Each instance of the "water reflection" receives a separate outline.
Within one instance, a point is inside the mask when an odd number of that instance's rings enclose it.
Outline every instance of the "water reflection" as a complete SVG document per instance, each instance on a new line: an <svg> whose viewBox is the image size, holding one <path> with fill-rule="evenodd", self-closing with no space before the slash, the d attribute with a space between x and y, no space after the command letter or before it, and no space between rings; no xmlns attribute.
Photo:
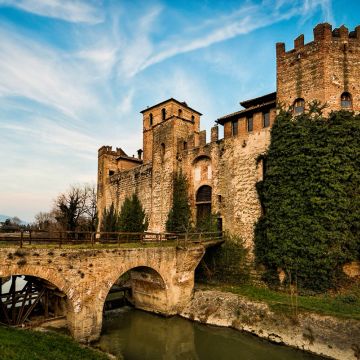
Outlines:
<svg viewBox="0 0 360 360"><path fill-rule="evenodd" d="M101 349L116 355L119 359L132 360L206 360L236 360L240 359L249 360L314 360L320 358L289 348L272 344L252 336L231 329L212 327L199 324L177 317L165 318L148 313L124 307L119 313L108 315L104 321L103 333L98 344Z"/></svg>

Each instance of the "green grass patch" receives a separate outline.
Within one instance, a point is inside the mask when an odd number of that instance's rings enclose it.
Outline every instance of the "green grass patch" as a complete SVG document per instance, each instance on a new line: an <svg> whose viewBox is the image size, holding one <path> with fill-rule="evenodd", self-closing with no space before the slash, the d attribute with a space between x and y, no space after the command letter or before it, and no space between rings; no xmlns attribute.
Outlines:
<svg viewBox="0 0 360 360"><path fill-rule="evenodd" d="M61 360L101 360L110 359L106 355L94 350L81 346L69 337L63 335L47 332L47 333L28 330L22 330L0 327L0 358L10 360L48 360L52 359Z"/></svg>
<svg viewBox="0 0 360 360"><path fill-rule="evenodd" d="M215 289L240 295L252 300L267 303L273 311L277 312L294 314L297 312L306 311L313 312L324 315L329 315L349 319L355 319L360 320L360 286L356 285L345 291L340 294L332 294L328 293L319 295L310 296L300 295L291 297L289 293L273 290L263 287L258 287L250 284L236 285L206 285L200 284L197 288L208 289Z"/></svg>

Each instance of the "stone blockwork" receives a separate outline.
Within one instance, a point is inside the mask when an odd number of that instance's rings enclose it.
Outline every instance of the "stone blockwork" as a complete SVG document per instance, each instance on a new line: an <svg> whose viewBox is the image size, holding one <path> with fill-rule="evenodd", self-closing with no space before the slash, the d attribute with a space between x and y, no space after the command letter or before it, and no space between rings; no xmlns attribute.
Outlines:
<svg viewBox="0 0 360 360"><path fill-rule="evenodd" d="M333 30L329 24L320 24L314 28L314 40L306 45L302 35L295 40L295 49L286 52L284 44L278 43L276 47L277 57L277 91L257 98L240 102L244 109L219 118L216 125L211 130L210 142L206 144L206 131L200 131L200 113L189 107L186 103L171 99L143 110L143 142L144 160L129 158L120 148L114 153L110 147L103 147L99 150L98 197L98 209L100 216L104 208L114 203L119 211L126 196L137 193L147 213L150 231L164 231L168 213L172 203L173 180L175 173L181 170L186 176L189 182L188 194L194 223L205 208L209 210L211 202L211 213L215 214L222 229L243 238L251 250L253 245L254 227L262 211L256 190L256 183L263 178L264 155L270 143L270 132L276 116L276 104L281 103L291 107L297 99L304 99L305 104L315 99L328 104L327 111L341 109L341 94L346 93L348 97L344 104L356 111L360 111L360 27L349 33L345 27ZM202 186L211 186L211 200L205 205L196 201L197 193ZM224 139L218 140L219 133L218 125L224 126ZM109 169L115 169L116 173L109 176ZM297 106L296 113L303 108Z"/></svg>
<svg viewBox="0 0 360 360"><path fill-rule="evenodd" d="M160 313L166 315L178 314L190 299L193 290L194 280L194 271L205 251L204 247L198 245L185 249L170 247L155 247L102 250L88 249L26 249L6 248L0 249L0 277L4 278L14 275L26 275L38 277L46 280L53 284L66 295L67 311L67 321L69 329L76 340L86 342L96 340L101 333L104 303L110 289L120 276L129 271L132 285L132 294L136 308Z"/></svg>

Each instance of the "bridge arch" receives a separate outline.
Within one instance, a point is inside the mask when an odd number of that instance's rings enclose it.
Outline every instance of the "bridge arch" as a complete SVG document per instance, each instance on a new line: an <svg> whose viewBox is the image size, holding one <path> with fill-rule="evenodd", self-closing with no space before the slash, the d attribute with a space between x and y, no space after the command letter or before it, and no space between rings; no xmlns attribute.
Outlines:
<svg viewBox="0 0 360 360"><path fill-rule="evenodd" d="M158 310L162 312L167 305L168 295L168 290L171 285L167 280L166 276L162 276L160 269L147 264L140 263L138 264L134 264L113 272L111 276L106 282L106 286L99 295L100 305L103 310L106 299L111 289L125 274L129 274L132 287L132 296L136 295L137 288L142 288L147 291L148 289L153 295L153 300L160 297L153 294L154 292L161 296L162 300L159 304L162 308ZM137 307L153 309L154 303L145 304L144 299L140 299L135 297L134 301L138 300ZM144 290L144 294L146 294Z"/></svg>
<svg viewBox="0 0 360 360"><path fill-rule="evenodd" d="M76 293L72 289L69 283L63 276L59 275L59 272L54 269L48 267L36 265L28 265L24 266L0 266L0 278L6 278L16 276L28 276L37 278L41 280L44 280L50 283L63 293L66 295L65 301L66 307L66 311L65 315L67 320L67 327L73 334L73 320L75 315L74 298L76 297Z"/></svg>

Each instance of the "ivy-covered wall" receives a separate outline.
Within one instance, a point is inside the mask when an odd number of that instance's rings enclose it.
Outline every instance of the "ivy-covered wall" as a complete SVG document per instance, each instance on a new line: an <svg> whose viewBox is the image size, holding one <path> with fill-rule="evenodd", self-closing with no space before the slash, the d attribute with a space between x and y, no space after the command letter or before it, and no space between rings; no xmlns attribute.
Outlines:
<svg viewBox="0 0 360 360"><path fill-rule="evenodd" d="M271 142L266 159L266 173L263 181L257 184L259 194L263 209L263 214L256 226L255 245L256 261L266 266L265 279L270 282L278 280L278 269L284 270L287 276L287 281L296 282L299 287L320 291L336 286L342 275L342 265L347 262L359 259L360 253L360 116L346 111L333 112L327 119L323 118L319 106L312 104L308 113L303 114L294 118L290 112L280 111L271 132Z"/></svg>

